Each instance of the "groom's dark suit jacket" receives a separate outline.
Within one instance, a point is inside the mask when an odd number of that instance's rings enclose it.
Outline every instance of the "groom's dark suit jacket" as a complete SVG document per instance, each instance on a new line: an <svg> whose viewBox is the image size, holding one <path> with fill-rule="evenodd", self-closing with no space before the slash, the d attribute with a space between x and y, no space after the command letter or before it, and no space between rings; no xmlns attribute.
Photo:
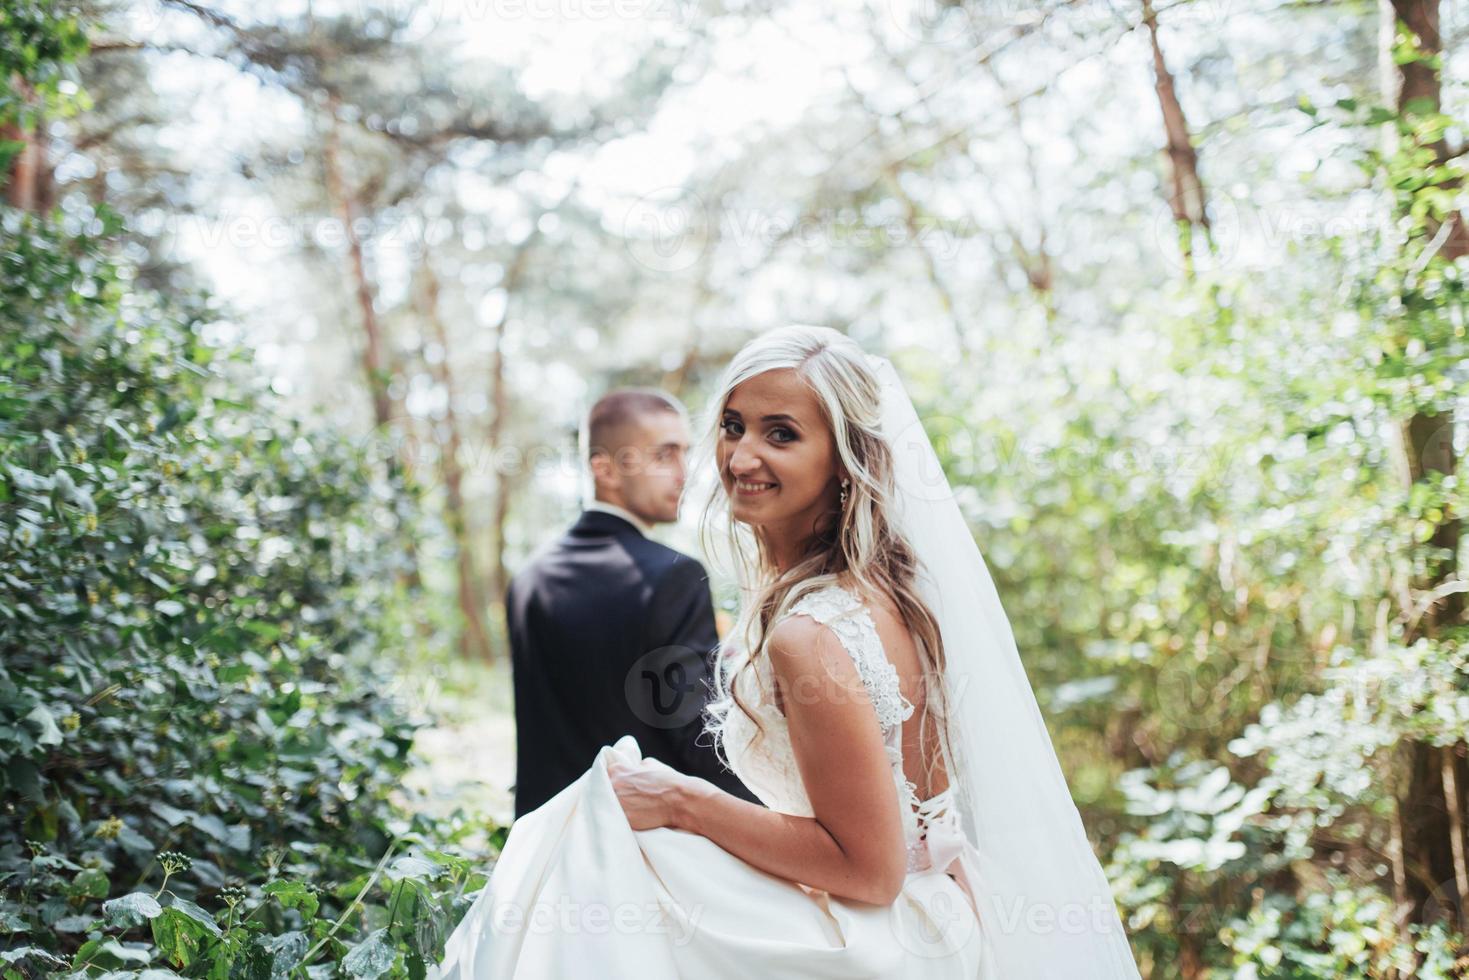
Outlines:
<svg viewBox="0 0 1469 980"><path fill-rule="evenodd" d="M510 583L506 605L512 664L517 738L516 819L541 805L588 770L600 748L629 733L635 736L643 752L676 769L704 778L749 801L756 797L717 760L708 735L700 737L718 639L705 569L697 560L651 540L619 515L587 510L562 537L538 553Z"/></svg>

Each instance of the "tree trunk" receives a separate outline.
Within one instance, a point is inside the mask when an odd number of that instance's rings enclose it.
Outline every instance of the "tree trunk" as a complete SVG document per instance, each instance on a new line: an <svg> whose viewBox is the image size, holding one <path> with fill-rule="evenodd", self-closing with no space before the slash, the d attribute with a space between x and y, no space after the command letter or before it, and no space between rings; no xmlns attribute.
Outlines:
<svg viewBox="0 0 1469 980"><path fill-rule="evenodd" d="M506 310L494 328L490 371L491 413L488 435L490 458L500 460L499 451L503 443L509 406L508 390L505 374L504 339L509 313L510 294L507 287ZM510 494L510 475L505 472L506 465L497 465L493 487L493 500L491 524L491 555L489 588L496 601L503 602L509 583L505 562L505 531L508 521Z"/></svg>
<svg viewBox="0 0 1469 980"><path fill-rule="evenodd" d="M1408 746L1406 791L1399 801L1410 916L1417 921L1428 921L1458 909L1466 900L1462 816L1466 811L1465 789L1469 786L1469 769L1456 745L1440 748L1422 741ZM1442 52L1437 0L1381 0L1381 59L1385 99L1400 114L1437 113L1440 108L1440 79L1434 62ZM1435 475L1453 476L1456 465L1453 442L1455 419L1451 410L1431 414L1422 411L1401 423L1399 448L1404 458L1403 474L1411 486ZM1456 576L1459 535L1458 516L1447 512L1432 534L1431 544L1443 550L1443 557L1431 563L1415 588L1431 590ZM1408 630L1403 643L1411 643L1421 636L1434 637L1463 619L1464 593L1441 596ZM1450 262L1469 253L1469 237L1465 234L1462 216L1456 211L1438 226L1426 230L1442 241L1437 254ZM1399 24L1417 36L1421 59L1398 65L1393 56ZM1448 153L1443 141L1428 144L1442 160Z"/></svg>
<svg viewBox="0 0 1469 980"><path fill-rule="evenodd" d="M1009 94L1003 77L992 62L986 62L985 69L1002 93L1002 98L1010 113L1016 139L1022 147L1031 196L1027 211L1034 215L1036 243L1033 249L1025 245L1019 229L1010 229L1011 248L1035 297L1042 304L1048 325L1054 328L1057 318L1054 264L1049 246L1043 199L1046 190L1041 177L1035 147L1025 133L1023 108L1028 96Z"/></svg>
<svg viewBox="0 0 1469 980"><path fill-rule="evenodd" d="M1155 85L1165 130L1169 188L1168 202L1174 223L1178 230L1186 270L1192 275L1195 229L1202 231L1207 242L1211 229L1204 186L1198 172L1198 155L1193 143L1188 122L1178 98L1174 79L1167 65L1160 42L1157 17L1151 0L1142 0L1143 22L1147 28L1151 47Z"/></svg>
<svg viewBox="0 0 1469 980"><path fill-rule="evenodd" d="M1175 966L1179 980L1200 980L1204 975L1204 961L1201 938L1192 919L1194 898L1198 893L1198 883L1186 875L1176 882L1172 891L1175 921L1179 926L1177 939L1178 947L1178 958Z"/></svg>
<svg viewBox="0 0 1469 980"><path fill-rule="evenodd" d="M375 430L380 438L393 438L395 420L390 390L391 372L387 366L383 346L383 332L374 305L372 284L368 275L362 242L354 224L359 211L355 193L344 180L340 160L340 145L337 100L333 97L328 104L328 128L323 141L323 166L327 198L344 226L344 233L348 248L349 270L360 315L364 338L361 353L361 363L370 395ZM411 537L404 535L403 540L406 569L403 576L405 583L416 590L421 584L417 547ZM411 469L400 458L401 446L387 454L388 467L394 476Z"/></svg>
<svg viewBox="0 0 1469 980"><path fill-rule="evenodd" d="M493 327L493 346L490 365L491 417L488 433L490 458L498 460L505 435L509 411L509 394L504 353L506 332L510 321L512 304L525 276L532 250L540 235L538 216L535 230L517 248L502 280L506 300L500 317ZM496 465L491 525L490 591L502 603L509 584L509 576L505 561L505 530L508 520L513 482L504 465ZM578 185L574 182L561 201L569 199ZM542 215L553 209L545 209Z"/></svg>
<svg viewBox="0 0 1469 980"><path fill-rule="evenodd" d="M445 389L447 402L439 447L445 494L446 522L454 542L456 555L457 601L461 619L458 641L460 653L466 658L492 663L495 658L484 615L484 595L476 568L463 491L462 440L455 404L457 391L455 378L450 361L451 348L439 307L439 283L430 263L426 257L420 269L424 289L423 314L442 353L441 359L430 366L438 383Z"/></svg>
<svg viewBox="0 0 1469 980"><path fill-rule="evenodd" d="M1462 823L1457 819L1469 806L1464 790L1469 786L1469 768L1455 746L1440 747L1421 741L1410 744L1407 790L1400 804L1412 919L1421 923L1452 912L1457 921L1469 896L1459 885L1465 874L1461 859L1464 846ZM1411 484L1421 481L1434 471L1452 476L1456 467L1452 444L1453 414L1446 411L1434 417L1419 412L1401 425L1400 447L1406 458L1405 471ZM1446 558L1433 567L1414 587L1426 591L1456 576L1459 529L1456 516L1448 512L1432 534L1431 544L1446 549ZM1409 645L1420 636L1433 637L1462 618L1464 592L1443 595L1405 634L1403 642ZM1453 788L1458 799L1450 799L1447 794Z"/></svg>
<svg viewBox="0 0 1469 980"><path fill-rule="evenodd" d="M1441 759L1442 789L1447 803L1451 853L1455 874L1456 893L1460 896L1469 896L1469 863L1466 859L1464 841L1462 795L1458 789L1457 756L1456 746L1447 746L1440 749Z"/></svg>
<svg viewBox="0 0 1469 980"><path fill-rule="evenodd" d="M392 404L389 389L389 375L385 368L381 325L374 306L373 291L367 273L362 243L354 225L359 212L353 192L347 188L342 176L339 158L339 127L335 117L336 107L334 102L330 109L332 116L323 151L327 193L343 225L349 256L349 267L361 318L364 340L361 351L362 366L371 398L375 425L385 436L392 422Z"/></svg>
<svg viewBox="0 0 1469 980"><path fill-rule="evenodd" d="M10 160L5 182L5 200L11 207L34 212L48 212L55 203L54 186L48 164L46 121L38 112L34 129L28 132L17 123L7 123L0 127L0 141L11 141L24 145ZM24 79L16 75L12 80L12 91L17 98L27 103L34 102L34 90Z"/></svg>

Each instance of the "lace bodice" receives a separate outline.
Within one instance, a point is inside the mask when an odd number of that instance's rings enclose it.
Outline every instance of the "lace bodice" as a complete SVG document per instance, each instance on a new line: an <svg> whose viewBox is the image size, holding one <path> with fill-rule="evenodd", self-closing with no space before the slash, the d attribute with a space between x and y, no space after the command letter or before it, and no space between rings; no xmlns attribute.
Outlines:
<svg viewBox="0 0 1469 980"><path fill-rule="evenodd" d="M899 797L910 872L929 867L925 837L937 820L958 821L957 805L948 789L920 802L915 784L904 776L902 745L903 723L913 715L915 707L902 693L896 668L887 658L870 611L855 593L834 583L804 595L792 607L787 615L805 615L831 628L853 660L877 716ZM759 738L755 723L735 706L726 715L723 733L725 752L737 777L771 809L800 816L814 816L794 755L785 716L775 702L775 684L769 657L762 657L748 670L740 659L732 665L735 689L742 703L757 716L766 733ZM736 658L748 659L746 653L735 653Z"/></svg>

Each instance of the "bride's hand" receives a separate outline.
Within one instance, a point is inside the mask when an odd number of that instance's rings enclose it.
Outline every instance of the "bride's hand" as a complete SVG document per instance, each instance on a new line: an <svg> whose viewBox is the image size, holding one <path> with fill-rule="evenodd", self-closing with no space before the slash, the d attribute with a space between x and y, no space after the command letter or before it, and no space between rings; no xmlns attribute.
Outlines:
<svg viewBox="0 0 1469 980"><path fill-rule="evenodd" d="M632 830L643 830L675 825L679 796L693 778L675 770L655 758L646 757L636 763L629 763L613 757L608 763L608 774Z"/></svg>

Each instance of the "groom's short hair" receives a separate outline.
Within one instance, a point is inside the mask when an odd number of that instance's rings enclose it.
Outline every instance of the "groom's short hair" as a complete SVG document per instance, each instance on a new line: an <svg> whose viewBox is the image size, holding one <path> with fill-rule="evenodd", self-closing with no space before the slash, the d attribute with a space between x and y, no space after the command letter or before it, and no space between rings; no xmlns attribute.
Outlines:
<svg viewBox="0 0 1469 980"><path fill-rule="evenodd" d="M631 428L644 417L660 412L668 412L681 416L688 415L684 406L669 393L655 388L643 387L629 387L612 390L600 397L589 410L582 427L582 459L587 460L598 454L613 455L626 444Z"/></svg>

